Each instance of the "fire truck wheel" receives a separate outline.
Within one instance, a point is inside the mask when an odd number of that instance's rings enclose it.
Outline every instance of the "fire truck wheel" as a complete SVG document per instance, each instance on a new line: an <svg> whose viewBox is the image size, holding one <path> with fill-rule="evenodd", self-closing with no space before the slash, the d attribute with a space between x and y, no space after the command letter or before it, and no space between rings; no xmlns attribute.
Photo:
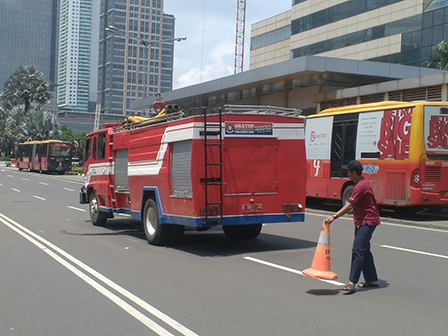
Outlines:
<svg viewBox="0 0 448 336"><path fill-rule="evenodd" d="M252 239L256 238L260 234L262 226L262 224L251 224L249 225L227 226L223 226L223 230L228 239Z"/></svg>
<svg viewBox="0 0 448 336"><path fill-rule="evenodd" d="M99 211L97 198L96 194L97 193L93 191L90 195L89 204L89 211L91 220L94 226L103 226L105 225L107 220L107 216L106 215Z"/></svg>
<svg viewBox="0 0 448 336"><path fill-rule="evenodd" d="M157 204L153 199L148 199L145 204L144 210L143 225L146 237L149 243L153 245L166 245L169 241L171 234L170 229L170 225L162 225L160 222Z"/></svg>

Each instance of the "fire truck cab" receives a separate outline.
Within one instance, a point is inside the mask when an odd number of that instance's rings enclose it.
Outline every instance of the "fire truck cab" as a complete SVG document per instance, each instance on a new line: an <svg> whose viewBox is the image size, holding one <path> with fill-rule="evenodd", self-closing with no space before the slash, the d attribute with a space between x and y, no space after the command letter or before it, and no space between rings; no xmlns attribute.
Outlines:
<svg viewBox="0 0 448 336"><path fill-rule="evenodd" d="M187 117L178 108L166 107L154 118L128 117L124 124L108 125L87 135L84 170L85 182L80 195L80 204L88 203L91 220L94 225L103 225L116 214L125 214L142 221L146 237L149 243L156 245L165 245L183 234L185 226L194 227L201 231L220 224L227 237L249 239L258 237L263 223L290 222L304 221L306 182L306 161L304 137L304 120L296 110L270 107L228 105L209 113L199 109Z"/></svg>

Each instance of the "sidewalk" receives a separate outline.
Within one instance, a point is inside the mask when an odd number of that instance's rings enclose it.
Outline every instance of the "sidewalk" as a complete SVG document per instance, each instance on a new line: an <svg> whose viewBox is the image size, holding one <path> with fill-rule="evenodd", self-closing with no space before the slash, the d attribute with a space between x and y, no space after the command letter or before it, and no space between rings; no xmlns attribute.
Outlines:
<svg viewBox="0 0 448 336"><path fill-rule="evenodd" d="M444 206L440 214L429 212L424 210L418 212L414 214L410 214L406 216L399 216L395 214L393 210L388 211L386 210L380 210L381 222L384 223L390 223L395 224L412 226L435 229L444 230L448 231L448 207ZM330 210L311 208L306 208L306 213L314 213L319 214L332 215L334 211ZM346 214L344 218L350 219L352 215Z"/></svg>

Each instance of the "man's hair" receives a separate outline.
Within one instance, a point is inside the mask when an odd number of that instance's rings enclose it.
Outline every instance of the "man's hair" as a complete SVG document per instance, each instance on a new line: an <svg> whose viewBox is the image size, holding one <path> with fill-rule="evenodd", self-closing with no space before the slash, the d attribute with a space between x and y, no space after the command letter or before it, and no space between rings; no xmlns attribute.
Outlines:
<svg viewBox="0 0 448 336"><path fill-rule="evenodd" d="M363 171L362 165L359 161L353 160L347 164L348 171L349 170L356 173L360 176L362 175L362 171Z"/></svg>

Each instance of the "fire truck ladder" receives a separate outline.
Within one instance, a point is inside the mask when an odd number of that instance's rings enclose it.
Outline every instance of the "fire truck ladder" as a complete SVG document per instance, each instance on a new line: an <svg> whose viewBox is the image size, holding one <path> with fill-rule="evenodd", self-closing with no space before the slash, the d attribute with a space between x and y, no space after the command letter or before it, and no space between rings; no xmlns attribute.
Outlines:
<svg viewBox="0 0 448 336"><path fill-rule="evenodd" d="M222 183L222 110L220 106L216 112L218 115L218 123L212 123L207 121L207 116L206 109L204 106L203 109L204 130L200 131L200 135L205 137L204 138L205 168L205 177L200 179L201 182L205 183L205 213L203 214L205 218L203 225L221 223L223 214L222 203L223 188ZM219 150L219 162L210 162L210 158L208 154L208 147L217 146ZM219 188L219 197L216 201L212 202L209 201L209 190L213 190L215 188ZM209 176L208 167L215 166L219 167L217 176ZM209 214L209 210L217 206L218 210L217 215L213 214ZM218 136L218 142L211 142L209 137L214 137L211 139L215 140Z"/></svg>

